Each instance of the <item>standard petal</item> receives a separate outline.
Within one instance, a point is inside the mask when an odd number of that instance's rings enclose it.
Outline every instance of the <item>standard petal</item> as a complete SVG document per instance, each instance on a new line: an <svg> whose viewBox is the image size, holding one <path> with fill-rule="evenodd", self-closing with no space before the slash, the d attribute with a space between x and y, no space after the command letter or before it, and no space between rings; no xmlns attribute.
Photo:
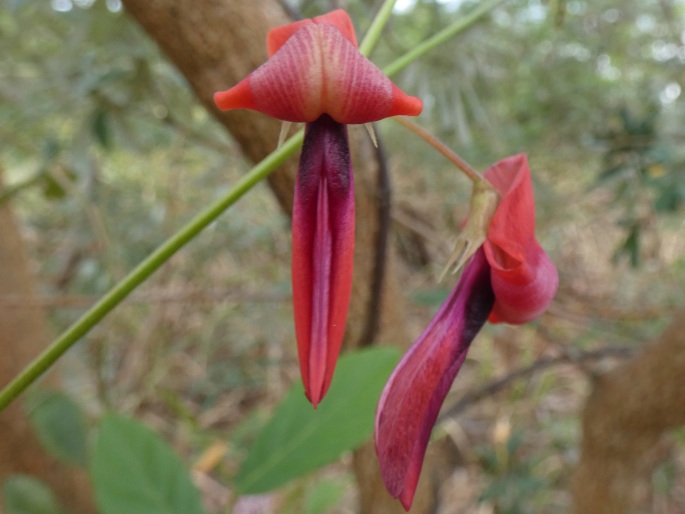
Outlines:
<svg viewBox="0 0 685 514"><path fill-rule="evenodd" d="M319 40L319 25L308 24L297 30L273 56L232 89L214 94L214 101L221 110L228 110L242 108L252 109L285 121L296 122L314 122L323 112L321 100L324 86L322 57ZM330 27L341 38L338 31Z"/></svg>
<svg viewBox="0 0 685 514"><path fill-rule="evenodd" d="M396 115L418 116L422 109L422 103L420 99L405 94L377 67L365 57L347 40L335 34L333 28L321 25L321 45L324 67L324 78L326 86L324 93L323 106L326 112L337 121L348 124L368 123Z"/></svg>
<svg viewBox="0 0 685 514"><path fill-rule="evenodd" d="M520 154L502 160L485 171L484 175L501 193L502 199L490 223L487 240L484 245L485 253L491 268L492 284L496 299L490 322L525 323L539 316L547 307L556 293L558 282L557 270L535 238L535 206L531 175L526 155Z"/></svg>
<svg viewBox="0 0 685 514"><path fill-rule="evenodd" d="M347 124L366 123L397 115L418 115L422 108L422 100L407 95L395 85L374 65L359 52L354 43L344 36L339 27L324 23L310 23L301 25L293 34L276 36L280 47L269 60L233 88L215 94L214 99L219 108L225 110L240 108L252 109L282 120L294 122L312 122L327 113L336 121Z"/></svg>
<svg viewBox="0 0 685 514"><path fill-rule="evenodd" d="M292 269L293 299L300 368L307 398L316 407L329 388L342 341L351 291L354 244L354 206L353 183L346 127L325 115L307 126L296 185L292 224L293 242Z"/></svg>
<svg viewBox="0 0 685 514"><path fill-rule="evenodd" d="M411 506L430 434L442 404L466 356L467 350L492 309L494 297L490 284L489 265L480 249L466 267L457 286L420 337L405 355L390 377L381 396L376 414L375 435L376 448L384 481L391 495L399 499L407 511Z"/></svg>
<svg viewBox="0 0 685 514"><path fill-rule="evenodd" d="M500 252L499 256L504 265L511 266L516 262L521 262L524 258L524 248L535 236L535 206L531 175L527 159L523 153L499 161L484 172L484 176L500 192L502 199L490 223L488 234L488 239L496 244Z"/></svg>

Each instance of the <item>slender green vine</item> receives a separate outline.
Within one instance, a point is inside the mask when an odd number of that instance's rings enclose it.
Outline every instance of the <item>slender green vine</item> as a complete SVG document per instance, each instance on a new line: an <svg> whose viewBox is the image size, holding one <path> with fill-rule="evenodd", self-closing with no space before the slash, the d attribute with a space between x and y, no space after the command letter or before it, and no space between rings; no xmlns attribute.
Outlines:
<svg viewBox="0 0 685 514"><path fill-rule="evenodd" d="M374 48L380 37L383 29L389 20L393 10L396 0L386 0L372 22L368 30L359 46L359 50L363 55L368 56L373 48Z"/></svg>
<svg viewBox="0 0 685 514"><path fill-rule="evenodd" d="M482 0L474 9L453 23L418 45L401 57L397 59L384 68L384 72L389 76L394 74L433 49L447 41L458 34L469 28L482 17L505 0Z"/></svg>

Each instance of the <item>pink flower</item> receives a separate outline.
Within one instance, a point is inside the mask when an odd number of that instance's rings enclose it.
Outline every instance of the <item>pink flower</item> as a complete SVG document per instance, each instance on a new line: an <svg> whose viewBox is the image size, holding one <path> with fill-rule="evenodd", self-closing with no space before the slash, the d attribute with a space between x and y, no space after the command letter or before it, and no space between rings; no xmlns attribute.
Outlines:
<svg viewBox="0 0 685 514"><path fill-rule="evenodd" d="M401 501L407 511L411 506L430 435L444 400L466 356L469 346L486 321L517 324L529 321L540 315L550 303L558 286L557 270L535 238L535 208L530 171L524 154L503 159L485 171L484 176L503 195L488 228L487 239L466 267L456 287L419 338L407 352L390 377L381 396L376 414L375 441L382 475L389 492Z"/></svg>
<svg viewBox="0 0 685 514"><path fill-rule="evenodd" d="M266 36L270 59L233 88L214 94L215 103L221 110L248 108L290 122L306 122L306 131L296 184L292 223L293 241L292 275L295 325L301 374L307 397L316 408L328 390L342 342L351 291L354 239L354 193L346 124L368 123L396 115L418 115L423 107L421 101L404 93L359 52L352 22L344 11L338 10L311 20L304 20L274 29Z"/></svg>

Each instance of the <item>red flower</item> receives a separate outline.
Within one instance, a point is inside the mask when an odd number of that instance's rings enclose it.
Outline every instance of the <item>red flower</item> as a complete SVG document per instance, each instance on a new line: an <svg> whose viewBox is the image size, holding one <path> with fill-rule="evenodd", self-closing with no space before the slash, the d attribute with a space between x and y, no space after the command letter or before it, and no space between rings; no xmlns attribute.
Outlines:
<svg viewBox="0 0 685 514"><path fill-rule="evenodd" d="M502 199L490 223L487 239L483 246L491 271L491 279L496 298L495 306L488 321L521 324L533 320L543 313L555 295L558 284L558 277L556 268L535 238L535 212L534 197L529 166L525 155L521 154L500 160L484 172L484 177L502 194Z"/></svg>
<svg viewBox="0 0 685 514"><path fill-rule="evenodd" d="M389 491L408 511L412 502L429 438L443 402L465 358L469 346L488 318L493 322L524 323L540 315L551 302L558 285L557 270L535 238L535 209L530 171L525 155L518 155L499 161L483 174L503 196L490 223L487 239L466 267L456 287L419 338L405 355L390 377L381 396L376 415L375 440L382 476Z"/></svg>
<svg viewBox="0 0 685 514"><path fill-rule="evenodd" d="M227 91L215 93L214 99L219 109L249 108L289 122L313 122L323 114L327 114L337 122L347 124L367 123L398 115L419 115L422 109L422 102L417 98L406 95L395 85L372 63L359 52L352 22L345 11L338 10L311 20L304 20L271 30L266 38L270 59L237 85Z"/></svg>
<svg viewBox="0 0 685 514"><path fill-rule="evenodd" d="M338 10L311 20L304 20L274 29L266 36L270 59L233 88L215 94L214 99L219 109L249 108L286 121L307 123L296 185L293 213L293 248L292 271L295 324L301 373L307 398L316 407L328 390L342 342L351 290L354 238L354 196L346 124L368 123L395 115L418 115L423 107L421 101L404 93L359 52L352 22L344 11Z"/></svg>

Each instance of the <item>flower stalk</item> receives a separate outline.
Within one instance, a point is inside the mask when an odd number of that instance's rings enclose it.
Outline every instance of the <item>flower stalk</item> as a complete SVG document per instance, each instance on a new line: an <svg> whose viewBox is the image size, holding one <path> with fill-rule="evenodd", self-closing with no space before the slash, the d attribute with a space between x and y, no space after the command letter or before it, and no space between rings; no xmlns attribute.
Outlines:
<svg viewBox="0 0 685 514"><path fill-rule="evenodd" d="M404 117L399 117L392 118L401 125L411 131L422 139L450 161L460 170L464 173L465 176L475 184L480 183L482 188L493 189L492 185L483 178L479 173L457 154L444 144L435 136L419 125Z"/></svg>

